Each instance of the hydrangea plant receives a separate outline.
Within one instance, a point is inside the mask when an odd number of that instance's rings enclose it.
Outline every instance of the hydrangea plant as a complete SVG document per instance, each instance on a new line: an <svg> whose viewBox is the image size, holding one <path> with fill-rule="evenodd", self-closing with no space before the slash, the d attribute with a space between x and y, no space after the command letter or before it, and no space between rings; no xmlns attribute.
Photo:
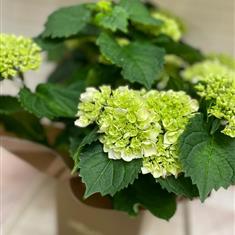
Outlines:
<svg viewBox="0 0 235 235"><path fill-rule="evenodd" d="M38 69L41 63L41 54L40 56L41 51L40 47L32 41L32 39L21 37L23 36L17 37L14 35L1 34L0 37L0 74L1 78L11 78L23 73L29 70L34 70Z"/></svg>
<svg viewBox="0 0 235 235"><path fill-rule="evenodd" d="M177 197L192 199L199 197L203 203L213 190L217 190L222 187L226 188L235 183L235 60L227 55L213 53L206 55L183 41L185 27L181 20L165 10L137 0L120 0L119 2L103 1L65 7L55 11L48 18L43 32L32 40L21 36L0 34L0 77L9 79L14 83L19 76L22 85L17 96L0 95L0 120L5 129L23 138L29 139L67 153L66 161L73 160L71 175L81 178L86 187L84 199L98 193L112 201L113 208L136 216L140 208L145 208L157 217L168 220L175 214ZM55 62L55 69L49 76L46 83L38 85L35 91L29 90L23 76L26 71L37 69L41 61L41 50L46 53L48 60ZM64 124L53 143L48 137L47 128L41 120L50 119L50 126L58 122Z"/></svg>

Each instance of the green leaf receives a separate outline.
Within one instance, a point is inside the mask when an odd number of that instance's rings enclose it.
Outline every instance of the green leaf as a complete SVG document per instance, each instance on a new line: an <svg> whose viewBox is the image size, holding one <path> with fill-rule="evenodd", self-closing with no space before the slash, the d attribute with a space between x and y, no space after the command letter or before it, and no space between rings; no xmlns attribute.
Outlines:
<svg viewBox="0 0 235 235"><path fill-rule="evenodd" d="M0 96L0 114L7 114L5 115L17 112L21 110L22 110L22 108L17 98L12 96Z"/></svg>
<svg viewBox="0 0 235 235"><path fill-rule="evenodd" d="M218 119L215 118L212 122L210 133L212 136L221 126L221 121L222 120Z"/></svg>
<svg viewBox="0 0 235 235"><path fill-rule="evenodd" d="M0 121L4 126L6 130L15 134L20 137L38 142L45 144L46 142L46 138L43 126L42 126L37 118L33 115L24 111L19 111L21 112L17 112L6 115L4 115L0 114Z"/></svg>
<svg viewBox="0 0 235 235"><path fill-rule="evenodd" d="M174 54L182 58L186 61L192 64L203 60L204 59L204 55L197 49L183 42L176 42L172 39L164 35L157 37L154 41L157 46L162 47L165 49L167 54Z"/></svg>
<svg viewBox="0 0 235 235"><path fill-rule="evenodd" d="M14 134L23 138L46 144L46 138L45 134L44 129L38 119L33 115L29 113L24 111L22 105L21 107L20 103L16 97L8 96L0 96L0 122L4 127L6 131L14 133Z"/></svg>
<svg viewBox="0 0 235 235"><path fill-rule="evenodd" d="M111 11L112 12L98 13L95 18L95 19L97 23L101 26L114 32L115 32L118 30L125 32L127 32L128 20L128 16L127 12L123 8L119 6L115 6Z"/></svg>
<svg viewBox="0 0 235 235"><path fill-rule="evenodd" d="M81 81L82 79L86 80L85 79L84 69L79 62L71 59L66 58L68 59L65 59L59 63L57 65L50 75L49 74L48 81L50 83L66 83L71 82L72 79L74 75L78 75L76 77L76 80L80 80L81 74L83 75Z"/></svg>
<svg viewBox="0 0 235 235"><path fill-rule="evenodd" d="M199 195L197 187L194 185L193 185L191 180L189 177L185 177L182 175L180 175L180 176L176 178L173 176L169 176L164 179L165 178L161 178L157 179L157 183L158 181L164 190L165 189L169 192L175 193L176 195L181 196L183 196L192 199L199 196L197 195Z"/></svg>
<svg viewBox="0 0 235 235"><path fill-rule="evenodd" d="M221 186L222 187L226 188L234 182L235 174L235 140L219 133L215 135L210 135L210 131L208 125L204 122L203 115L197 114L191 121L182 135L180 139L180 150L179 148L180 159L186 176L190 176L193 183L197 185L201 201L204 201L212 189L218 190Z"/></svg>
<svg viewBox="0 0 235 235"><path fill-rule="evenodd" d="M75 87L61 87L57 85L46 83L48 84L41 84L36 88L36 92L32 93L28 88L22 88L19 93L19 98L22 105L26 110L34 114L39 118L44 117L51 119L58 117L63 117L74 118L77 111L77 107L79 99L80 94L83 89L83 85L81 83L77 83Z"/></svg>
<svg viewBox="0 0 235 235"><path fill-rule="evenodd" d="M107 58L114 64L122 68L122 74L125 79L131 82L137 82L143 85L147 88L150 89L153 83L158 79L163 68L164 60L164 54L165 56L164 50L150 44L146 43L134 42L124 47L119 46L117 42L109 35L105 33L102 33L97 40L97 43L103 55Z"/></svg>
<svg viewBox="0 0 235 235"><path fill-rule="evenodd" d="M163 219L168 220L173 216L176 210L176 199L174 195L169 193L161 188L161 187L155 180L151 175L141 175L134 183L134 184L123 190L119 192L114 196L113 201L114 209L128 212L132 215L135 215L138 211L138 205L140 205L147 209L154 215L158 217Z"/></svg>
<svg viewBox="0 0 235 235"><path fill-rule="evenodd" d="M80 158L80 175L82 179L86 186L86 191L84 197L86 198L95 193L99 192L103 196L108 194L113 195L130 184L132 184L137 177L140 172L142 163L141 159L130 161L132 162L126 162L122 160L112 160L107 157L107 154L104 153L101 144L96 144L91 146L87 152L83 152Z"/></svg>
<svg viewBox="0 0 235 235"><path fill-rule="evenodd" d="M45 29L41 36L45 37L58 38L66 37L66 38L77 34L84 29L86 25L87 25L91 18L91 11L85 6L87 5L75 5L77 6L65 7L60 9L52 13L49 17L45 25Z"/></svg>
<svg viewBox="0 0 235 235"><path fill-rule="evenodd" d="M117 87L121 85L126 82L124 81L120 73L120 69L119 68L112 65L109 65L97 64L90 69L87 78L87 85L90 86L100 86L104 84L111 84L115 87Z"/></svg>
<svg viewBox="0 0 235 235"><path fill-rule="evenodd" d="M38 36L33 39L36 44L38 44L39 47L43 50L47 51L52 50L56 50L64 45L64 43L63 39L57 39L59 38L54 39L48 38L43 38L42 35L40 35Z"/></svg>
<svg viewBox="0 0 235 235"><path fill-rule="evenodd" d="M95 128L92 130L80 141L80 138L72 138L71 141L71 152L70 150L73 160L74 160L74 164L73 173L77 171L79 169L79 165L81 152L86 145L89 145L98 140L97 130L99 129Z"/></svg>
<svg viewBox="0 0 235 235"><path fill-rule="evenodd" d="M141 24L147 26L159 26L163 23L162 22L152 17L149 12L145 5L138 0L121 0L120 2L120 6L124 8L129 15L129 17L133 23Z"/></svg>
<svg viewBox="0 0 235 235"><path fill-rule="evenodd" d="M113 208L116 210L127 212L130 216L134 216L138 215L140 207L140 203L137 196L135 191L133 187L129 186L129 187L116 193L113 198Z"/></svg>

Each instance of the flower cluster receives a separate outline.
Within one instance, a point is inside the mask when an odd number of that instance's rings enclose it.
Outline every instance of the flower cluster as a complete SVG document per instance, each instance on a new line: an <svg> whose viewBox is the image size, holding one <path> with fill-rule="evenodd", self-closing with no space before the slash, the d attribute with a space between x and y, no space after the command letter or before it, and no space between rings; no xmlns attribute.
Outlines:
<svg viewBox="0 0 235 235"><path fill-rule="evenodd" d="M143 90L141 91L132 90L127 87L120 87L114 91L108 86L102 86L99 90L92 88L88 88L86 92L81 95L81 101L78 107L78 119L74 124L81 127L87 126L93 122L98 123L100 136L99 140L103 145L104 152L107 152L110 159L122 159L126 161L130 161L136 158L143 158L143 162L142 173L150 173L155 177L166 176L172 174L176 176L182 170L178 159L177 150L177 141L192 114L197 111L198 106L195 100L193 100L183 92L165 91L160 92L155 90L147 92Z"/></svg>
<svg viewBox="0 0 235 235"><path fill-rule="evenodd" d="M183 78L195 84L195 88L198 94L210 103L210 107L207 111L209 115L214 116L219 119L223 120L222 123L226 124L225 128L222 132L227 135L231 137L235 137L235 60L227 55L219 54L212 54L204 61L196 64L184 70L182 73Z"/></svg>
<svg viewBox="0 0 235 235"><path fill-rule="evenodd" d="M132 159L146 157L150 156L154 151L154 145L161 130L160 124L154 120L153 113L148 108L140 92L128 89L128 87L121 87L113 91L112 95L108 101L107 104L98 121L101 133L104 133L100 139L104 146L104 151L108 152L109 158L116 159L122 158L126 161L131 161Z"/></svg>
<svg viewBox="0 0 235 235"><path fill-rule="evenodd" d="M0 34L0 77L5 78L10 78L15 76L19 73L23 73L29 70L35 70L40 66L41 62L41 57L40 55L41 49L30 39L22 37L17 37L13 35Z"/></svg>
<svg viewBox="0 0 235 235"><path fill-rule="evenodd" d="M100 86L100 91L94 88L90 87L86 88L86 92L82 93L80 97L80 101L81 101L78 106L78 110L77 116L80 118L76 120L75 125L82 127L85 127L94 122L97 121L98 118L102 109L106 104L108 99L110 98L111 92L111 88L107 86L102 86L101 88Z"/></svg>
<svg viewBox="0 0 235 235"><path fill-rule="evenodd" d="M205 61L199 62L189 67L182 72L182 75L184 79L191 82L195 84L199 81L202 80L209 75L216 75L231 76L235 76L235 60L232 58L228 56L224 55L214 55L216 54L208 56L208 57Z"/></svg>
<svg viewBox="0 0 235 235"><path fill-rule="evenodd" d="M189 119L192 115L198 108L198 104L196 100L193 100L183 92L175 92L170 90L161 92L155 91L151 91L146 94L145 98L149 108L154 112L154 118L160 122L162 131L158 138L156 145L156 153L149 158L145 158L143 161L142 173L152 173L155 178L162 176L166 176L171 174L176 175L181 171L181 168L177 153L177 142L179 137L184 130L187 124Z"/></svg>
<svg viewBox="0 0 235 235"><path fill-rule="evenodd" d="M235 59L230 56L226 54L220 54L212 53L207 56L207 58L210 60L217 61L221 64L232 70L235 70Z"/></svg>
<svg viewBox="0 0 235 235"><path fill-rule="evenodd" d="M160 20L164 23L160 26L161 27L153 32L157 35L162 34L164 34L176 41L179 41L182 36L183 32L183 27L182 29L181 25L178 20L177 20L173 17L163 12L157 11L156 11L152 13L152 16L156 19Z"/></svg>
<svg viewBox="0 0 235 235"><path fill-rule="evenodd" d="M203 79L200 83L195 86L200 96L205 98L211 104L208 110L208 114L214 116L219 119L224 120L226 125L222 132L227 135L231 137L235 137L235 76L209 75Z"/></svg>

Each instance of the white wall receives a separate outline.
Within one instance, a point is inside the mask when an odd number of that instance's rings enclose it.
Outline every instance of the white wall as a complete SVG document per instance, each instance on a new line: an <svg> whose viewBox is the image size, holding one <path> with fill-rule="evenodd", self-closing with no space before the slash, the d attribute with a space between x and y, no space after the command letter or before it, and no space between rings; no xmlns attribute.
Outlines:
<svg viewBox="0 0 235 235"><path fill-rule="evenodd" d="M235 27L234 10L235 0L152 0L152 2L158 3L163 7L168 9L183 18L188 26L189 31L185 38L187 42L208 52L214 51L217 52L224 52L230 54L234 54L234 35ZM22 34L26 36L34 36L40 33L43 29L43 25L45 22L48 15L54 10L60 6L65 5L76 4L80 2L89 2L85 0L5 0L1 0L1 32L12 33L19 35ZM29 72L26 76L26 84L34 89L37 83L44 81L48 72L52 69L52 65L46 64L44 63L40 70L36 72ZM10 81L5 81L0 84L1 93L5 93L16 94L18 89Z"/></svg>
<svg viewBox="0 0 235 235"><path fill-rule="evenodd" d="M234 45L235 21L235 0L154 0L154 2L158 2L161 6L166 8L170 10L180 16L184 19L188 26L189 31L186 37L187 41L191 43L191 44L200 48L207 52L213 51L220 52L224 52L232 55L235 53L234 49Z"/></svg>
<svg viewBox="0 0 235 235"><path fill-rule="evenodd" d="M187 41L201 48L206 51L219 51L231 54L234 50L235 16L234 17L235 4L235 0L152 0L152 2L158 3L162 6L174 12L185 20L189 29L188 35L186 37ZM79 3L82 0L2 0L2 32L8 32L30 36L37 35L41 30L48 14L59 6Z"/></svg>

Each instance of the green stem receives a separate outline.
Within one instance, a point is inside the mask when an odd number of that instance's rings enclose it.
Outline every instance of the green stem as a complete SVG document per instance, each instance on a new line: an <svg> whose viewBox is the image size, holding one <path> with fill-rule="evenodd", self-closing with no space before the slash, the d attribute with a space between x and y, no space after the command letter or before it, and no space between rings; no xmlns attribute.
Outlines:
<svg viewBox="0 0 235 235"><path fill-rule="evenodd" d="M21 80L24 87L25 87L25 81L24 74L21 72L19 72L19 77Z"/></svg>

